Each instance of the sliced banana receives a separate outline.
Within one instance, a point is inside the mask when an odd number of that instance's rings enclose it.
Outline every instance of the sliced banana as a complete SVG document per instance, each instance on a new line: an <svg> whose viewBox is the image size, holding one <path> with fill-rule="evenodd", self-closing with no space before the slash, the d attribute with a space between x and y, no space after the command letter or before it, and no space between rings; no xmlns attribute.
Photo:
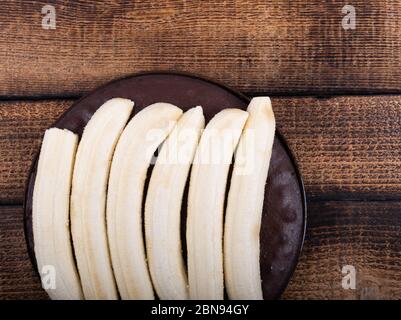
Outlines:
<svg viewBox="0 0 401 320"><path fill-rule="evenodd" d="M128 99L114 98L104 103L93 115L85 127L77 152L72 184L71 205L71 214L72 234L77 263L83 290L86 299L117 299L118 295L111 265L106 232L106 219L105 215L106 197L106 191L110 168L110 164L115 146L126 123L132 111L134 103Z"/></svg>
<svg viewBox="0 0 401 320"><path fill-rule="evenodd" d="M187 239L189 292L190 299L224 299L223 252L223 212L227 178L230 164L242 130L248 116L247 112L237 109L225 109L214 116L205 129L201 137L195 156L190 178L190 184L188 198Z"/></svg>
<svg viewBox="0 0 401 320"><path fill-rule="evenodd" d="M253 99L247 109L249 116L238 145L227 203L224 242L224 260L225 282L228 295L230 299L263 299L259 261L260 255L260 230L266 181L271 157L275 131L275 120L269 97L259 97Z"/></svg>
<svg viewBox="0 0 401 320"><path fill-rule="evenodd" d="M142 230L142 219L141 214L145 180L152 157L159 145L163 142L174 127L178 118L182 115L182 110L175 106L167 103L156 103L140 111L128 124L123 132L116 148L112 163L109 182L107 206L107 223L108 237L111 253L112 263L119 291L122 299L153 299L154 295L146 261Z"/></svg>
<svg viewBox="0 0 401 320"><path fill-rule="evenodd" d="M79 277L75 265L70 236L69 219L69 204L72 174L76 149L78 142L78 136L70 131L54 128L46 130L42 144L39 159L33 194L33 206L32 210L34 241L34 249L38 268L42 281L42 285L52 299L83 299Z"/></svg>
<svg viewBox="0 0 401 320"><path fill-rule="evenodd" d="M182 252L180 225L182 199L186 183L195 152L205 121L201 106L189 110L180 118L176 126L164 143L152 173L146 197L145 214L145 225L146 245L149 267L154 287L160 299L188 299L187 277Z"/></svg>

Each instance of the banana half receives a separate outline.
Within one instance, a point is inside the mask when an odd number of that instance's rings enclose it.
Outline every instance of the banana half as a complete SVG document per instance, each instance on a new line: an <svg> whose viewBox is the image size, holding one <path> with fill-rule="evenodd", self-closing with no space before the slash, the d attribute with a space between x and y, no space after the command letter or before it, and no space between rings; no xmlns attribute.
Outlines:
<svg viewBox="0 0 401 320"><path fill-rule="evenodd" d="M244 125L248 116L247 112L237 109L225 109L214 116L204 130L197 148L191 173L188 200L187 235L188 270L189 294L190 299L224 299L223 253L223 220L224 202L227 178L231 161Z"/></svg>
<svg viewBox="0 0 401 320"><path fill-rule="evenodd" d="M78 136L70 131L54 128L46 130L42 144L39 159L33 194L33 206L32 215L33 219L34 249L38 268L42 281L42 285L52 299L84 299L79 278L75 264L70 237L69 218L69 204L72 174L76 149L78 142Z"/></svg>
<svg viewBox="0 0 401 320"><path fill-rule="evenodd" d="M149 267L154 287L160 299L188 299L187 276L183 259L180 233L181 209L184 190L189 172L201 132L204 127L205 121L201 106L189 110L180 118L175 128L164 143L152 173L146 198L145 213L145 225L146 245Z"/></svg>
<svg viewBox="0 0 401 320"><path fill-rule="evenodd" d="M78 147L73 175L71 201L71 213L72 235L78 268L84 294L86 299L117 299L118 297L110 259L109 250L107 241L105 209L106 203L106 191L113 152L120 135L132 111L134 103L128 99L114 98L104 103L93 115L84 129L82 137Z"/></svg>
<svg viewBox="0 0 401 320"><path fill-rule="evenodd" d="M108 237L114 273L120 294L122 299L153 299L154 297L152 285L147 266L142 231L142 205L144 190L144 186L148 168L154 153L159 146L166 138L176 124L177 120L182 114L182 110L175 106L167 103L156 103L140 111L128 124L123 132L116 148L112 163L109 182L107 206L107 223Z"/></svg>
<svg viewBox="0 0 401 320"><path fill-rule="evenodd" d="M225 282L228 295L230 299L263 299L260 271L260 236L259 238L263 206L265 187L272 152L275 130L275 120L269 97L258 97L253 99L247 109L249 116L237 148L233 172L228 196L226 213L224 243Z"/></svg>

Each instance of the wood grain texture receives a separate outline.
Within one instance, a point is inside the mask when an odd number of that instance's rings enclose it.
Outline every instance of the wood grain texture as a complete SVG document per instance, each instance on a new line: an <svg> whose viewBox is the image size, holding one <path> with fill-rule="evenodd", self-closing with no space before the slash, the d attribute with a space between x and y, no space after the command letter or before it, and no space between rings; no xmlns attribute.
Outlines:
<svg viewBox="0 0 401 320"><path fill-rule="evenodd" d="M401 299L401 206L401 202L353 202L342 201L338 202L321 202L309 203L308 230L303 252L295 273L283 297L285 299ZM346 265L353 265L356 270L356 289L343 290L341 283L343 275L342 268Z"/></svg>
<svg viewBox="0 0 401 320"><path fill-rule="evenodd" d="M401 299L401 237L401 202L384 202L330 201L328 202L310 202L307 237L299 264L291 281L282 299ZM22 223L22 207L0 207L0 299L44 299L48 297L41 288L39 279L34 273L27 255ZM342 275L341 270L344 265L353 265L356 269L356 290L344 290L341 285Z"/></svg>
<svg viewBox="0 0 401 320"><path fill-rule="evenodd" d="M273 99L273 106L277 121L277 126L285 136L298 161L299 165L306 187L308 198L328 199L385 200L401 200L401 96L343 96L328 99L306 98L285 98Z"/></svg>
<svg viewBox="0 0 401 320"><path fill-rule="evenodd" d="M47 294L42 290L40 282L34 271L28 256L27 249L24 236L22 206L0 206L0 299L42 299L47 298Z"/></svg>
<svg viewBox="0 0 401 320"><path fill-rule="evenodd" d="M343 30L342 25L344 1L309 1L293 0L267 1L263 0L223 1L212 0L202 1L122 1L108 0L100 2L74 1L3 1L0 7L0 96L76 96L112 79L140 71L163 70L187 71L219 80L245 92L266 92L270 94L309 93L401 93L401 87L401 18L401 0L375 1L353 0L352 4L356 10L356 30ZM41 23L44 16L41 12L43 5L54 3L56 10L56 30L43 30Z"/></svg>
<svg viewBox="0 0 401 320"><path fill-rule="evenodd" d="M28 173L33 159L40 147L41 140L45 131L61 114L65 110L70 106L71 101L57 100L51 101L38 101L0 102L0 204L9 204L22 203L25 185Z"/></svg>
<svg viewBox="0 0 401 320"><path fill-rule="evenodd" d="M308 198L321 200L350 199L396 200L401 198L401 96L375 96L371 97L355 96L324 99L310 98L274 98L273 103L278 127L284 135L293 151L304 179ZM50 100L42 101L0 102L0 204L15 204L22 203L25 183L32 159L38 150L45 129L50 126L60 114L72 104L73 100Z"/></svg>

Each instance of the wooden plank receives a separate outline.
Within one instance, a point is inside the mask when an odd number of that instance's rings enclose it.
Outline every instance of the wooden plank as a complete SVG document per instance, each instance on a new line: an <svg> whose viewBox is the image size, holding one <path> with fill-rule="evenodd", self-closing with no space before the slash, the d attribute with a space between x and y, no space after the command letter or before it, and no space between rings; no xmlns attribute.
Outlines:
<svg viewBox="0 0 401 320"><path fill-rule="evenodd" d="M286 138L297 159L306 187L308 197L323 199L382 199L401 199L401 96L343 96L328 99L306 98L285 98L273 99L273 106L277 119L277 125Z"/></svg>
<svg viewBox="0 0 401 320"><path fill-rule="evenodd" d="M267 1L263 0L221 1L216 0L200 1L134 1L122 2L111 0L99 2L75 1L4 1L0 7L0 96L54 96L79 95L112 79L141 71L158 70L172 70L185 71L210 77L246 92L266 92L270 94L315 93L401 93L401 0L377 2L360 0L351 1L356 13L356 30L343 30L342 25L344 1L309 1L293 0ZM48 4L54 4L56 11L56 30L43 30L41 8Z"/></svg>
<svg viewBox="0 0 401 320"><path fill-rule="evenodd" d="M8 207L0 206L0 300L7 299L42 299L47 298L47 294L42 290L39 279L36 275L34 271L28 256L24 235L23 227L22 210L21 206L15 206Z"/></svg>
<svg viewBox="0 0 401 320"><path fill-rule="evenodd" d="M283 297L287 299L401 299L401 253L401 220L400 216L401 208L401 202L339 202L321 202L309 203L309 212L307 236L301 258L295 273ZM347 265L355 266L356 273L356 290L342 288L342 268Z"/></svg>
<svg viewBox="0 0 401 320"><path fill-rule="evenodd" d="M330 202L310 202L307 237L300 261L288 288L283 295L283 299L393 299L401 297L401 281L399 276L401 272L401 240L399 236L401 232L401 222L399 214L401 210L401 202L381 202L334 201ZM47 298L40 286L40 282L33 271L27 255L22 226L22 207L0 207L0 291L0 299L22 298L28 299ZM344 290L341 285L342 275L341 270L344 265L353 265L356 270L356 289Z"/></svg>
<svg viewBox="0 0 401 320"><path fill-rule="evenodd" d="M308 98L274 98L273 102L278 127L287 139L299 164L304 180L308 197L312 199L374 199L378 200L401 199L401 96L395 96L351 96L326 99ZM22 202L25 182L31 162L40 145L40 141L45 129L71 104L73 100L50 100L46 101L30 101L0 102L0 204L14 204Z"/></svg>
<svg viewBox="0 0 401 320"><path fill-rule="evenodd" d="M39 150L41 139L46 128L50 126L61 114L65 110L69 107L71 102L62 100L54 100L52 101L36 101L0 102L0 203L7 204L21 203L23 199L25 185L29 169L35 155Z"/></svg>

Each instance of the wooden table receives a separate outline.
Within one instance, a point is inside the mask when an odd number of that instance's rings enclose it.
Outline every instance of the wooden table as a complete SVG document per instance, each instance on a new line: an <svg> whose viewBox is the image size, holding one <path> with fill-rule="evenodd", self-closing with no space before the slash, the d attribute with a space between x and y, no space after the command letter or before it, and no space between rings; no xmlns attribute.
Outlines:
<svg viewBox="0 0 401 320"><path fill-rule="evenodd" d="M401 1L351 1L356 11L356 29L344 30L341 23L343 1L201 1L162 1L118 3L119 1L103 1L103 5L81 1L23 1L3 1L0 10L0 299L41 299L46 297L28 259L23 234L22 207L24 184L31 161L40 144L44 130L81 95L110 80L141 71L158 70L186 71L218 80L251 96L265 94L272 96L278 127L287 139L299 164L307 191L309 215L305 246L295 274L283 296L287 299L401 299ZM53 3L56 11L56 29L42 29L42 6ZM356 270L356 289L342 289L343 265L353 265Z"/></svg>

